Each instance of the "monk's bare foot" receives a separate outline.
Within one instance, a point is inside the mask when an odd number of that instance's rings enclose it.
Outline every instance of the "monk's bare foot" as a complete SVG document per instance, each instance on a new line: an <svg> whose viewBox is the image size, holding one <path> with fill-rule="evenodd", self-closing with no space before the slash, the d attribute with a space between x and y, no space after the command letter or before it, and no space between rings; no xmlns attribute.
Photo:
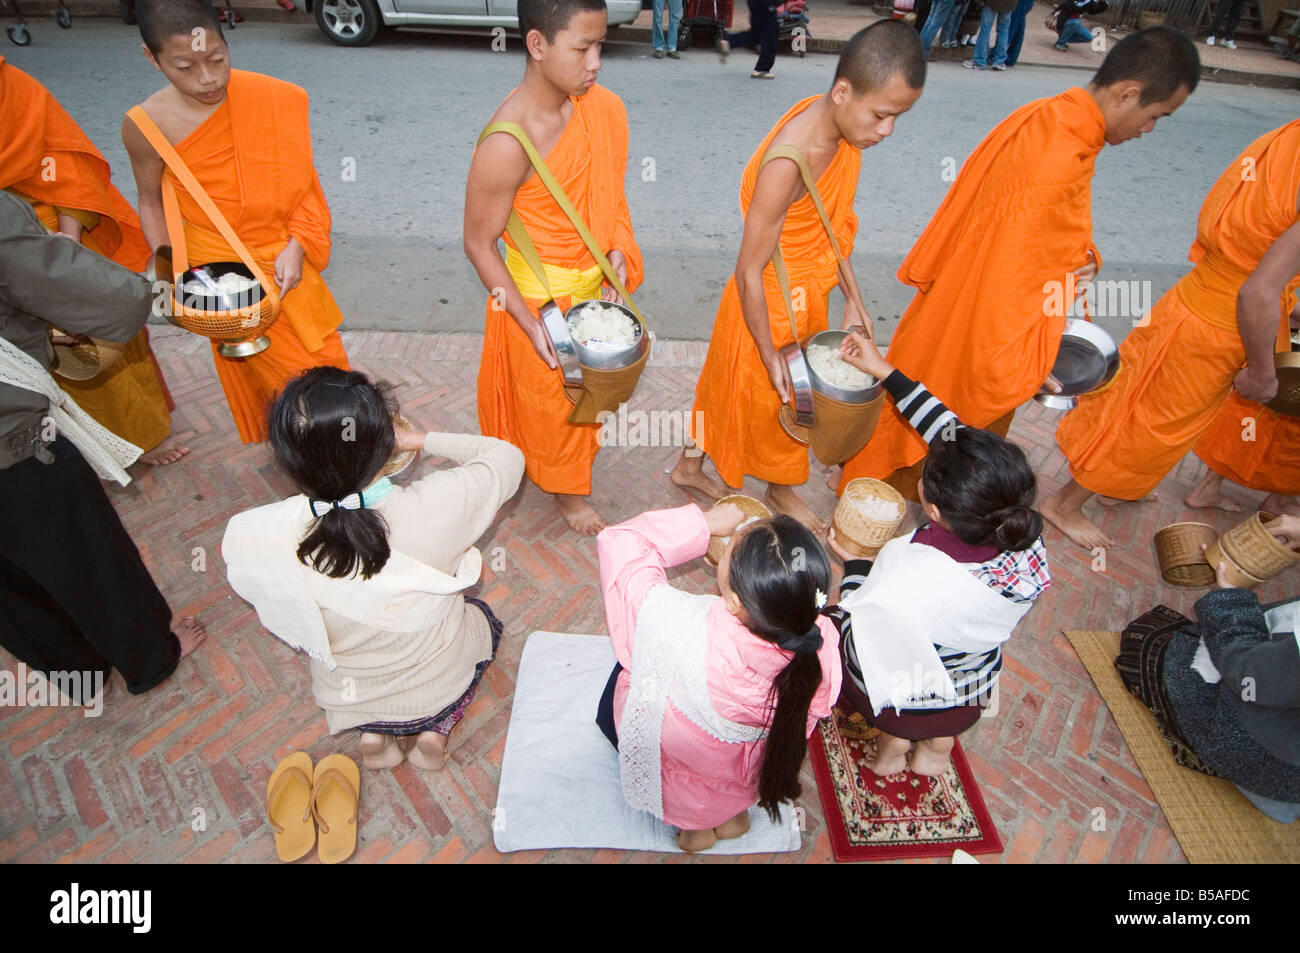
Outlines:
<svg viewBox="0 0 1300 953"><path fill-rule="evenodd" d="M1129 500L1121 498L1099 495L1096 498L1101 505L1109 507L1115 507L1126 503L1135 502L1151 502L1159 500L1156 492L1152 492L1136 500Z"/></svg>
<svg viewBox="0 0 1300 953"><path fill-rule="evenodd" d="M946 738L929 739L918 742L912 755L909 768L915 774L937 778L947 772L951 766L950 757L954 739L950 737Z"/></svg>
<svg viewBox="0 0 1300 953"><path fill-rule="evenodd" d="M907 769L907 754L911 743L906 739L899 738L882 733L877 737L874 751L862 759L874 774L882 778L901 773Z"/></svg>
<svg viewBox="0 0 1300 953"><path fill-rule="evenodd" d="M1090 551L1114 545L1114 541L1083 515L1080 506L1063 505L1057 495L1044 502L1040 507L1041 515L1074 542Z"/></svg>
<svg viewBox="0 0 1300 953"><path fill-rule="evenodd" d="M180 644L180 659L192 653L206 637L206 628L194 615L183 619L174 627L173 632L177 637Z"/></svg>
<svg viewBox="0 0 1300 953"><path fill-rule="evenodd" d="M594 536L607 526L606 522L590 504L586 497L563 494L553 494L557 507L570 527L584 536Z"/></svg>
<svg viewBox="0 0 1300 953"><path fill-rule="evenodd" d="M732 493L721 481L707 476L703 470L703 454L692 456L684 452L670 473L670 479L677 486L698 491L712 499L718 500Z"/></svg>
<svg viewBox="0 0 1300 953"><path fill-rule="evenodd" d="M842 478L842 468L838 467L832 467L829 472L826 479L826 483L829 488L838 495L839 491L840 482Z"/></svg>
<svg viewBox="0 0 1300 953"><path fill-rule="evenodd" d="M1289 496L1271 492L1260 505L1259 509L1264 512L1272 514L1276 516L1285 514L1300 515L1300 503L1295 496Z"/></svg>
<svg viewBox="0 0 1300 953"><path fill-rule="evenodd" d="M446 736L433 731L425 731L418 735L413 744L407 753L407 760L413 766L419 769L429 771L439 771L445 768L447 740Z"/></svg>
<svg viewBox="0 0 1300 953"><path fill-rule="evenodd" d="M178 461L191 452L189 447L182 444L179 438L170 436L161 443L141 456L140 460L148 465L157 466L173 463Z"/></svg>
<svg viewBox="0 0 1300 953"><path fill-rule="evenodd" d="M798 495L791 486L769 484L765 497L767 503L774 512L790 516L801 523L817 536L822 536L826 530L826 525Z"/></svg>
<svg viewBox="0 0 1300 953"><path fill-rule="evenodd" d="M359 741L359 748L362 755L363 766L371 770L379 770L390 769L400 764L406 756L395 736L368 732L363 732Z"/></svg>
<svg viewBox="0 0 1300 953"><path fill-rule="evenodd" d="M686 852L699 852L714 846L718 838L713 829L703 830L681 830L677 837L677 842L680 849Z"/></svg>
<svg viewBox="0 0 1300 953"><path fill-rule="evenodd" d="M1241 512L1244 508L1239 504L1223 496L1222 491L1223 477L1211 471L1199 485L1185 497L1184 502L1187 507L1196 509L1205 508L1214 508L1230 512Z"/></svg>
<svg viewBox="0 0 1300 953"><path fill-rule="evenodd" d="M743 811L732 818L713 829L715 835L718 840L734 839L744 835L750 828L750 823L748 811Z"/></svg>

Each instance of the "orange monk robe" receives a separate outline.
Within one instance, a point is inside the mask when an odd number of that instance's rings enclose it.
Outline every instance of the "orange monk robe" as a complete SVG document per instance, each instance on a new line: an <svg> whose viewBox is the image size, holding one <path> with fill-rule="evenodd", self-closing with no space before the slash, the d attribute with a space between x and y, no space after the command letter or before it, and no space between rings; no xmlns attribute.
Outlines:
<svg viewBox="0 0 1300 953"><path fill-rule="evenodd" d="M942 203L898 271L899 280L918 289L888 345L888 360L905 374L922 383L969 425L984 428L1010 413L1040 390L1055 363L1065 322L1073 271L1085 265L1089 250L1102 263L1092 239L1091 188L1095 159L1104 145L1105 123L1099 107L1083 89L1073 88L1053 97L1031 102L1004 119L969 155ZM856 476L882 479L925 458L928 446L888 401L870 443L844 466L841 488Z"/></svg>
<svg viewBox="0 0 1300 953"><path fill-rule="evenodd" d="M0 187L30 202L46 229L58 231L58 213L68 214L83 224L82 244L134 271L143 271L151 255L134 210L110 181L110 165L68 113L38 81L0 58L0 173ZM148 342L147 330L139 332L112 367L88 381L75 382L59 378L59 384L79 405L109 430L148 451L169 434L171 401Z"/></svg>
<svg viewBox="0 0 1300 953"><path fill-rule="evenodd" d="M265 351L245 359L219 356L216 341L212 345L216 368L243 443L255 443L267 439L269 407L280 389L306 369L326 365L348 369L348 360L337 330L344 318L320 273L329 264L331 216L313 161L307 94L298 86L261 74L232 69L226 98L216 111L175 148L258 263L269 282L274 282L274 262L292 236L305 249L301 283L283 297L279 317L266 333L271 343ZM163 173L176 189L184 225L190 265L238 260L237 254L209 222L205 213L169 170Z"/></svg>
<svg viewBox="0 0 1300 953"><path fill-rule="evenodd" d="M591 467L599 448L600 425L571 425L566 420L575 405L565 396L560 371L549 369L512 316L489 297L486 307L485 335L477 384L478 417L481 433L512 443L524 453L527 476L540 488L549 493L588 495L591 490ZM624 105L617 95L598 85L580 97L573 97L574 113L545 161L603 252L621 250L627 262L627 290L634 291L643 279L642 255L634 237L624 186L629 128ZM535 174L518 189L513 205L546 266L590 273L596 264L574 227ZM579 295L561 295L555 300L562 311L576 301L600 296L600 278L594 274L587 290ZM525 300L534 314L544 300L524 293ZM517 276L522 291L536 279L528 273ZM503 236L511 250L514 242Z"/></svg>
<svg viewBox="0 0 1300 953"><path fill-rule="evenodd" d="M1249 489L1291 496L1300 495L1300 418L1277 413L1256 402L1247 401L1234 391L1228 397L1218 415L1194 446L1194 452L1211 470L1232 481Z"/></svg>
<svg viewBox="0 0 1300 953"><path fill-rule="evenodd" d="M779 424L780 401L744 319L734 275L727 282L713 325L708 352L697 386L692 419L701 422L694 441L712 459L722 480L738 488L747 474L780 485L799 485L809 478L808 447L792 439ZM780 246L789 276L799 340L828 328L828 295L838 282L836 257L810 195L804 195L789 207L780 233ZM861 151L843 141L817 184L842 254L846 259L851 253L858 223L853 207L861 164ZM794 105L760 143L743 172L740 193L741 212L746 215L756 187L761 161L781 128L821 98L813 96ZM769 263L762 274L773 345L778 349L793 340L790 321L773 265Z"/></svg>
<svg viewBox="0 0 1300 953"><path fill-rule="evenodd" d="M1188 256L1197 266L1164 295L1120 346L1121 368L1110 388L1086 398L1059 423L1057 439L1075 481L1092 492L1124 499L1138 499L1150 492L1209 428L1230 394L1234 377L1245 365L1246 352L1238 331L1236 300L1239 290L1273 242L1297 221L1296 201L1300 190L1300 119L1258 138L1227 168L1207 195L1199 214L1197 236ZM1299 277L1288 285L1279 299L1277 349L1289 347L1287 316L1294 306Z"/></svg>

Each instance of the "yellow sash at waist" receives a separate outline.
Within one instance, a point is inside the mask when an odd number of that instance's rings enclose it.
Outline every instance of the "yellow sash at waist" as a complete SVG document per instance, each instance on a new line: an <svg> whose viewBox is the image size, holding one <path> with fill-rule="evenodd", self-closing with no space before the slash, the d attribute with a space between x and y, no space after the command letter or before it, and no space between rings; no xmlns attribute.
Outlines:
<svg viewBox="0 0 1300 953"><path fill-rule="evenodd" d="M553 297L557 300L568 296L573 302L599 298L603 277L599 264L584 270L562 267L543 262L546 280L550 288L550 294L516 248L507 245L506 266L520 293L524 298L535 301L545 301Z"/></svg>
<svg viewBox="0 0 1300 953"><path fill-rule="evenodd" d="M1223 330L1237 331L1237 297L1249 274L1236 266L1208 253L1196 266L1177 283L1176 288L1185 305L1208 323ZM1284 289L1280 308L1285 323L1285 317L1295 305L1295 280Z"/></svg>

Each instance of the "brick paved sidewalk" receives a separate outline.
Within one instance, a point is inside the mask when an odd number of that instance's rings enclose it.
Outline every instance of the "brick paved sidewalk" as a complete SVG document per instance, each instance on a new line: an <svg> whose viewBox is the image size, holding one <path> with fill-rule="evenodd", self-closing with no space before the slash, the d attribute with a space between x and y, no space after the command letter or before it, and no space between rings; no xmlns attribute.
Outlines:
<svg viewBox="0 0 1300 953"><path fill-rule="evenodd" d="M166 468L137 467L135 483L108 491L177 615L199 612L211 635L162 687L131 697L116 674L101 718L84 718L77 708L0 708L0 861L259 862L274 860L273 840L263 818L264 791L271 768L289 750L304 748L316 759L336 750L356 756L353 736L331 737L311 696L307 662L260 627L253 611L226 586L218 546L232 513L290 494L266 447L239 445L204 340L165 326L154 331L155 346L178 404L177 431L195 430L190 458ZM1009 646L999 715L982 721L962 741L1005 844L1002 861L1165 862L1182 860L1181 851L1093 684L1062 634L1065 628L1115 628L1160 601L1187 612L1198 594L1157 585L1149 540L1156 526L1186 515L1178 500L1200 474L1191 457L1161 487L1161 503L1120 507L1105 513L1102 525L1119 539L1105 574L1091 571L1089 555L1048 533L1055 583ZM545 496L529 485L510 504L482 548L504 547L508 568L497 574L487 565L479 591L506 623L506 637L473 705L452 735L448 770L425 775L404 764L393 772L363 772L358 862L685 861L684 856L577 850L501 855L492 848L490 823L519 657L525 636L534 629L604 632L593 541L571 535ZM356 366L393 383L406 413L422 427L476 431L474 390L481 336L344 332ZM678 452L672 448L607 448L596 462L595 502L612 521L688 500L664 474ZM662 341L632 408L686 410L706 344ZM1048 494L1064 479L1063 462L1051 442L1056 416L1030 404L1018 417L1011 436L1025 446ZM829 861L829 842L811 771L805 765L803 798L809 824L800 854L742 858L747 862ZM673 578L676 585L705 592L713 577L701 564ZM808 495L823 514L834 504L816 464ZM1295 574L1260 591L1263 598L1280 598L1295 583ZM1227 528L1232 517L1200 513L1195 516ZM1105 813L1106 831L1091 830L1097 807Z"/></svg>

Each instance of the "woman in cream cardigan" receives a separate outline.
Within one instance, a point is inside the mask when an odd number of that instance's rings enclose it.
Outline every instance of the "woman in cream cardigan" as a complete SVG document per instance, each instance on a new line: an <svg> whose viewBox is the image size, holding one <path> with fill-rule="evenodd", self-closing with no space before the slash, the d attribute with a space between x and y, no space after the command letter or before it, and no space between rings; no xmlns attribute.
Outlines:
<svg viewBox="0 0 1300 953"><path fill-rule="evenodd" d="M394 767L405 758L426 771L444 767L448 733L464 714L499 643L503 626L486 604L463 593L479 581L483 559L473 543L492 525L502 504L516 492L524 470L523 454L512 445L486 436L394 431L394 402L360 373L318 366L289 383L271 410L270 438L277 460L302 491L296 496L238 514L230 521L221 547L232 588L254 606L267 630L311 656L313 692L332 734L358 729L363 763L371 769ZM379 474L395 450L419 450L454 462L402 489ZM415 738L406 752L397 739Z"/></svg>

